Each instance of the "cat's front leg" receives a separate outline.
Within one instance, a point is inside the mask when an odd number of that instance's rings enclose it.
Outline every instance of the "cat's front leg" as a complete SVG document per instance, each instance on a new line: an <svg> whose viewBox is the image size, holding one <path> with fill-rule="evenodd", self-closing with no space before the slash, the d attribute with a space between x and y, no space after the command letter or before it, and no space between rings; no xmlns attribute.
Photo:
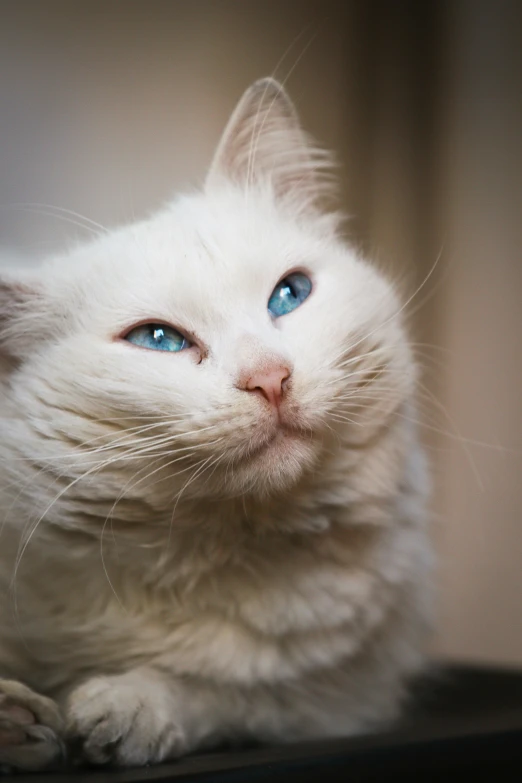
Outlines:
<svg viewBox="0 0 522 783"><path fill-rule="evenodd" d="M88 680L71 692L66 704L67 732L74 752L78 753L81 760L94 764L109 764L117 766L139 766L177 757L189 750L189 742L183 724L180 701L177 697L175 685L159 672L148 668L141 668L121 675L96 677Z"/></svg>
<svg viewBox="0 0 522 783"><path fill-rule="evenodd" d="M64 750L65 746L61 738L63 723L59 708L52 700L33 691L22 683L12 680L0 679L0 772L13 769L31 771L43 770L51 765L62 762L65 757Z"/></svg>

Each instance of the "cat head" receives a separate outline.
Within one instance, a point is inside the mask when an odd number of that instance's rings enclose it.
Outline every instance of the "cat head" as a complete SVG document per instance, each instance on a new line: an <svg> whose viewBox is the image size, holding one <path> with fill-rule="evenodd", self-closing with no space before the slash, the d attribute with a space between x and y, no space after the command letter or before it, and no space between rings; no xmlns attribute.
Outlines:
<svg viewBox="0 0 522 783"><path fill-rule="evenodd" d="M4 375L17 447L37 463L68 477L73 484L68 492L72 502L84 486L87 496L145 498L151 508L171 511L180 498L277 494L312 479L325 460L367 443L411 393L414 373L399 316L400 306L388 281L343 243L339 235L336 216L324 206L329 187L329 158L313 146L300 127L294 108L281 86L269 78L254 84L244 95L225 130L202 192L179 198L148 220L113 230L59 258L50 259L28 278L4 276L0 282L0 352L8 369Z"/></svg>

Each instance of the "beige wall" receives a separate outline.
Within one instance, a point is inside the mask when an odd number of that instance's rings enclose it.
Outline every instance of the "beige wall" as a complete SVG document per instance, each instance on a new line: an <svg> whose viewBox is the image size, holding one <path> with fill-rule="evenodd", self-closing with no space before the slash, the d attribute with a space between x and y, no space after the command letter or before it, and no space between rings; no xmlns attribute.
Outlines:
<svg viewBox="0 0 522 783"><path fill-rule="evenodd" d="M442 539L445 557L442 567L443 598L441 650L454 656L522 663L522 167L522 17L520 4L505 2L497 4L467 0L453 7L449 59L452 77L446 98L441 195L447 235L448 297L439 301L443 344L449 348L444 402L461 433L491 445L453 448L440 463L442 500L439 508L445 515Z"/></svg>
<svg viewBox="0 0 522 783"><path fill-rule="evenodd" d="M169 197L176 188L198 186L233 104L250 81L271 73L290 46L277 72L284 77L307 47L291 82L292 92L312 130L333 147L338 147L343 133L343 107L338 98L343 77L345 36L332 19L324 18L319 3L301 4L302 11L295 12L293 4L269 0L261 4L236 0L146 0L78 3L30 0L23 3L9 0L3 3L0 31L0 184L2 202L43 202L65 206L108 224L140 214ZM22 244L28 241L58 242L70 233L70 227L12 211L0 213L0 224L7 239Z"/></svg>
<svg viewBox="0 0 522 783"><path fill-rule="evenodd" d="M411 290L422 281L442 250L440 263L413 307L430 297L411 318L416 340L440 347L424 349L428 390L439 402L430 401L425 411L426 433L435 472L436 535L441 549L441 623L436 648L444 656L522 663L522 480L521 353L522 315L521 80L518 6L516 2L395 3L202 0L66 3L67 2L3 2L0 42L0 242L36 253L63 246L65 238L83 233L80 228L50 217L5 207L16 202L40 202L62 206L109 225L153 209L177 187L199 185L228 112L247 83L276 69L280 79L290 73L289 88L309 129L325 144L339 151L344 204L354 217L349 226L355 241L372 251L379 263L404 276ZM490 444L483 447L458 439L459 432L470 440Z"/></svg>

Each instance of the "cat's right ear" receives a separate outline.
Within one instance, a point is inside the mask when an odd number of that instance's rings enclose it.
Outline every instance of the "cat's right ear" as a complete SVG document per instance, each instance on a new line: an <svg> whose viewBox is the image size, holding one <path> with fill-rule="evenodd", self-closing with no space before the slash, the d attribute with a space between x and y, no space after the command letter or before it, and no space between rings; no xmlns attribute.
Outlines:
<svg viewBox="0 0 522 783"><path fill-rule="evenodd" d="M46 311L44 295L37 281L26 279L20 279L1 273L0 278L0 356L12 359L22 359L39 340L46 331Z"/></svg>
<svg viewBox="0 0 522 783"><path fill-rule="evenodd" d="M242 96L226 127L217 149L206 180L206 190L210 191L227 183L232 183L246 190L260 186L269 186L277 200L282 200L292 205L299 213L321 213L323 197L331 193L333 181L331 176L332 160L330 155L313 144L302 128L294 106L282 85L270 77L254 83Z"/></svg>

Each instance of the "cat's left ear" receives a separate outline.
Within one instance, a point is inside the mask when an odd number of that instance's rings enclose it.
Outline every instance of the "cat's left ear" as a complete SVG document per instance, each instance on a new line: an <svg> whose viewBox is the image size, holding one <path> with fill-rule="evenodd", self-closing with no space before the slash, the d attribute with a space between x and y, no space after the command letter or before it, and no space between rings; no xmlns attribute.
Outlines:
<svg viewBox="0 0 522 783"><path fill-rule="evenodd" d="M326 190L331 192L332 180L328 175L332 164L330 156L312 144L302 129L295 109L283 87L271 77L254 83L243 95L229 121L216 152L206 180L206 190L210 191L226 182L231 182L245 189L249 189L258 185L270 185L276 197L288 201L301 212L318 212Z"/></svg>
<svg viewBox="0 0 522 783"><path fill-rule="evenodd" d="M41 287L37 282L27 279L22 279L2 273L0 277L0 356L8 357L12 359L21 359L31 351L50 332L50 313Z"/></svg>

